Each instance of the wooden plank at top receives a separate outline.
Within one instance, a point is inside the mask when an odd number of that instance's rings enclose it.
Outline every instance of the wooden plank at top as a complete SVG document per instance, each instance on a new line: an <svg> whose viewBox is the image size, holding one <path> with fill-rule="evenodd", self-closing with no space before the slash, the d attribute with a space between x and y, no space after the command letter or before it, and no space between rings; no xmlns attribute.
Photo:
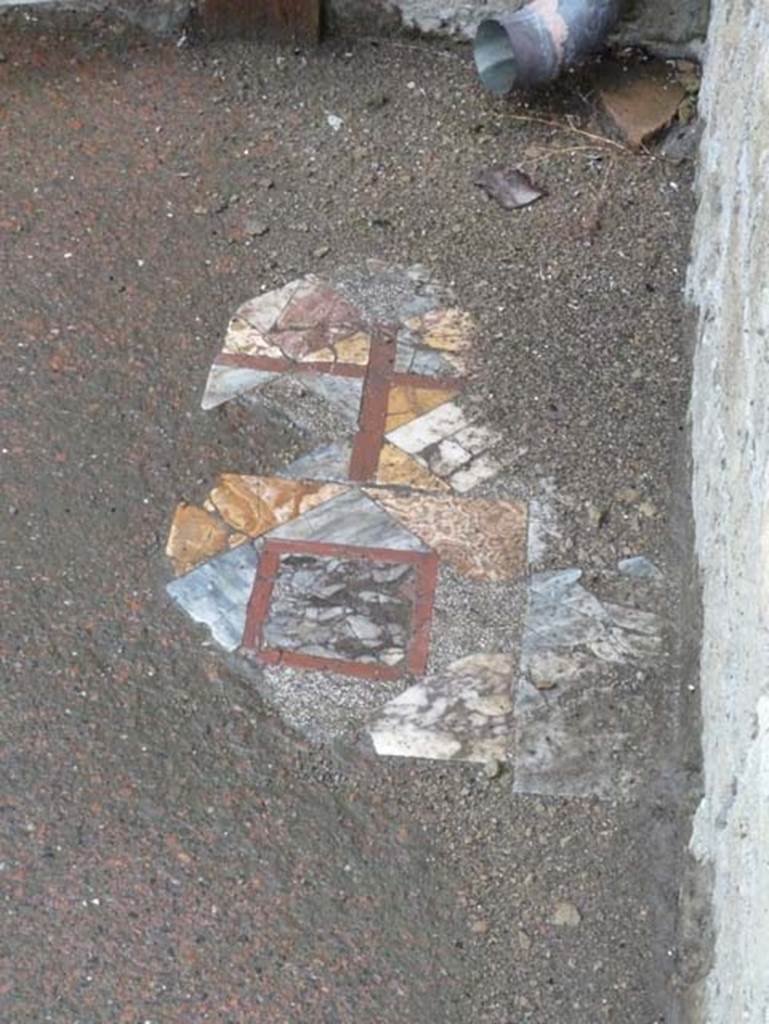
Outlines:
<svg viewBox="0 0 769 1024"><path fill-rule="evenodd" d="M207 35L213 38L238 38L261 39L285 42L315 43L319 40L321 23L321 0L205 0L199 7L200 22Z"/></svg>

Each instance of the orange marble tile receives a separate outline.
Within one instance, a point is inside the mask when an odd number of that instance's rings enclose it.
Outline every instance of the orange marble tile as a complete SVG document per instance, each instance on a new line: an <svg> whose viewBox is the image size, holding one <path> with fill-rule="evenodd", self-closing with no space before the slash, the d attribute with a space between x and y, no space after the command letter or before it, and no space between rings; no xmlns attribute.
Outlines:
<svg viewBox="0 0 769 1024"><path fill-rule="evenodd" d="M472 314L457 308L435 310L407 322L407 326L420 336L421 343L433 348L447 352L460 353L470 348L472 344L475 326Z"/></svg>
<svg viewBox="0 0 769 1024"><path fill-rule="evenodd" d="M406 385L398 385L391 387L389 392L385 432L389 432L446 402L454 398L458 393L458 389L435 389Z"/></svg>
<svg viewBox="0 0 769 1024"><path fill-rule="evenodd" d="M219 479L216 486L210 493L210 500L224 520L233 527L251 537L259 536L276 526L288 522L312 508L344 492L347 488L343 485L269 477L244 476L233 474L224 474Z"/></svg>
<svg viewBox="0 0 769 1024"><path fill-rule="evenodd" d="M171 561L177 575L182 575L201 562L212 556L228 549L231 532L221 520L205 509L182 502L176 507L166 547L166 554Z"/></svg>
<svg viewBox="0 0 769 1024"><path fill-rule="evenodd" d="M385 443L382 447L379 459L376 476L376 482L381 484L409 486L420 490L444 492L450 491L449 485L434 475L415 459L393 444Z"/></svg>
<svg viewBox="0 0 769 1024"><path fill-rule="evenodd" d="M508 500L466 499L425 494L401 496L371 490L368 494L407 528L435 550L443 560L461 574L473 579L488 581L510 580L521 576L526 570L527 512L525 504Z"/></svg>

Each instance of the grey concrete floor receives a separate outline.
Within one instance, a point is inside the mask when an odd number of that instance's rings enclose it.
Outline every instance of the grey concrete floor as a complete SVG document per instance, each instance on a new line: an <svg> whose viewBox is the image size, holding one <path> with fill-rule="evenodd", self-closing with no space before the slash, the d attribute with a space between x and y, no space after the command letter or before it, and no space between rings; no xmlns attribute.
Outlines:
<svg viewBox="0 0 769 1024"><path fill-rule="evenodd" d="M480 92L466 53L402 42L327 44L316 54L237 44L197 50L149 42L112 25L4 20L0 71L0 224L4 508L0 727L3 773L0 1017L15 1024L46 1022L359 1022L521 1024L672 1021L677 860L685 837L685 793L697 769L684 742L691 713L682 681L684 649L678 634L686 483L679 465L686 417L688 331L681 293L692 210L690 168L624 152L525 118L576 122L596 132L587 79L575 75L530 105L494 101ZM199 394L231 311L245 298L303 271L374 257L426 264L454 287L483 328L472 393L509 440L509 476L529 495L551 480L566 526L550 565L580 565L598 581L624 555L644 551L665 571L669 657L651 684L634 729L655 752L654 769L629 796L598 800L513 796L508 774L490 780L475 767L375 760L354 744L315 745L290 731L167 603L163 545L174 502L200 493L220 471L274 472L296 454L296 438L233 411L202 415ZM506 214L471 184L477 170L497 162L522 162L550 195L527 210ZM558 924L558 902L577 906L579 923ZM255 216L269 231L252 236L246 222Z"/></svg>

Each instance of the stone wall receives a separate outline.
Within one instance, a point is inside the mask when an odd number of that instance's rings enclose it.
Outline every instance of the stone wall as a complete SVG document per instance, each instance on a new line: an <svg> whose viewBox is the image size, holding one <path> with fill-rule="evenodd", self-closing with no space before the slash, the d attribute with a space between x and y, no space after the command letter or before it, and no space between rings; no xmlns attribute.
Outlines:
<svg viewBox="0 0 769 1024"><path fill-rule="evenodd" d="M700 201L688 289L700 312L691 410L694 466L693 493L697 553L702 583L703 635L700 659L705 794L696 816L691 848L712 879L713 966L700 988L692 1019L713 1024L769 1022L769 190L769 4L764 0L714 0L701 104L705 123L698 182Z"/></svg>
<svg viewBox="0 0 769 1024"><path fill-rule="evenodd" d="M326 19L330 32L373 35L404 28L429 34L439 34L470 40L481 18L501 10L509 10L521 5L523 0L438 0L323 0ZM706 29L708 0L626 0L626 14L616 36L619 42L630 44L649 43L657 52L699 56ZM189 20L196 6L203 6L207 0L0 0L0 9L20 4L69 7L90 10L107 10L136 23L157 34L177 33Z"/></svg>
<svg viewBox="0 0 769 1024"><path fill-rule="evenodd" d="M464 39L471 39L479 22L485 17L504 11L514 10L522 5L523 0L395 0L326 0L330 26L335 30L356 33L363 26L371 33L372 18L380 25L394 26L400 24L405 28L429 34L448 35ZM624 16L615 36L616 41L625 44L648 44L657 52L696 56L700 54L707 27L709 0L624 0Z"/></svg>

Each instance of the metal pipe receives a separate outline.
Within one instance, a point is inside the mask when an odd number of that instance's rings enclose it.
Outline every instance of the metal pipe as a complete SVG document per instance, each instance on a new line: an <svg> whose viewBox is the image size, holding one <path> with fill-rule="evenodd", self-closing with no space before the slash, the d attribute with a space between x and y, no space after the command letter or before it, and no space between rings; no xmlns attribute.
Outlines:
<svg viewBox="0 0 769 1024"><path fill-rule="evenodd" d="M577 62L600 45L619 15L620 0L534 0L515 12L486 19L479 24L474 44L475 63L482 83L493 92L502 95L517 87L533 87L555 79L562 69Z"/></svg>

